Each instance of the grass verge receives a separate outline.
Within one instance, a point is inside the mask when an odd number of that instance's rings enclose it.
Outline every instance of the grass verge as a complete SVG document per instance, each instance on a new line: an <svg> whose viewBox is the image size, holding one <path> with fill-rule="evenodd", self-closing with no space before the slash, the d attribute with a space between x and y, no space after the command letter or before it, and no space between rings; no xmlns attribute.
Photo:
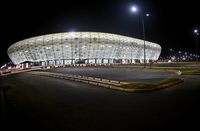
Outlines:
<svg viewBox="0 0 200 131"><path fill-rule="evenodd" d="M184 69L186 70L181 70L181 74L184 75L200 75L200 70L198 69Z"/></svg>
<svg viewBox="0 0 200 131"><path fill-rule="evenodd" d="M167 78L169 79L165 79L161 81L157 84L152 84L136 83L132 83L124 85L121 86L121 88L127 89L131 89L144 91L148 91L160 89L172 86L173 85L175 85L179 83L183 82L183 80L178 78Z"/></svg>
<svg viewBox="0 0 200 131"><path fill-rule="evenodd" d="M200 75L200 69L184 69L170 68L149 68L145 70L164 70L169 71L169 70L173 71L174 70L176 72L180 70L181 71L181 75Z"/></svg>

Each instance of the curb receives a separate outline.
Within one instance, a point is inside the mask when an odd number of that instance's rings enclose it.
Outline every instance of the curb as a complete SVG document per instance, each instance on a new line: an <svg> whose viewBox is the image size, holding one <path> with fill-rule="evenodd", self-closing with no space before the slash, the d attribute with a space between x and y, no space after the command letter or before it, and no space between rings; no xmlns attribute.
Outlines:
<svg viewBox="0 0 200 131"><path fill-rule="evenodd" d="M99 87L109 88L115 90L123 91L128 92L148 92L158 90L172 86L181 83L185 81L182 78L181 81L176 81L169 83L160 85L157 87L149 89L128 89L120 87L121 85L128 84L127 82L123 82L114 80L110 80L106 79L91 77L83 76L67 74L54 73L44 72L29 72L32 74L50 77L61 79L69 80L74 81L80 82L92 85L101 86Z"/></svg>
<svg viewBox="0 0 200 131"><path fill-rule="evenodd" d="M113 89L118 90L123 90L123 88L119 87L117 87L125 84L129 84L126 82L117 81L115 80L105 79L93 77L82 76L78 75L79 76L75 75L67 74L53 73L45 72L41 72L37 71L39 72L29 72L32 74L44 76L51 77L55 78L68 80L80 82L89 84L99 86Z"/></svg>
<svg viewBox="0 0 200 131"><path fill-rule="evenodd" d="M149 89L130 89L126 91L133 92L139 92L137 93L142 92L149 92L159 90L166 88L169 88L170 87L178 84L184 82L184 81L182 78L181 81L177 81L166 84L161 85L157 87Z"/></svg>

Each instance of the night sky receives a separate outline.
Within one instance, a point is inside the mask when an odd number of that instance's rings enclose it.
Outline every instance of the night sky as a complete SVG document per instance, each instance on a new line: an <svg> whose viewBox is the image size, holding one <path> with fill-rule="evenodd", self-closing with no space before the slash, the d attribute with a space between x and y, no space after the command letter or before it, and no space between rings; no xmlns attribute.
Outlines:
<svg viewBox="0 0 200 131"><path fill-rule="evenodd" d="M75 31L90 31L105 32L119 34L137 38L142 38L142 27L140 14L134 14L130 12L130 7L135 4L139 6L139 12L141 7L144 13L150 13L150 17L145 17L145 26L146 40L158 43L162 46L162 56L168 55L169 49L172 48L176 50L181 50L195 53L195 39L192 32L195 27L200 27L200 16L199 5L197 0L184 1L178 2L167 0L116 0L74 0L62 2L57 0L53 2L49 0L49 1L7 2L1 3L1 7L0 11L1 17L1 37L0 42L1 46L0 51L0 65L9 61L7 54L7 48L12 44L20 40L40 35L52 33Z"/></svg>

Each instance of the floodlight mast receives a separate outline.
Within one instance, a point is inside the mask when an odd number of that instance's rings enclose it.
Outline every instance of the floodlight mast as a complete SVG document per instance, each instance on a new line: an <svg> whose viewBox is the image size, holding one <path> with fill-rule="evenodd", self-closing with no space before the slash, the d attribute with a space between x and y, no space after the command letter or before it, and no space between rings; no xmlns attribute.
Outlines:
<svg viewBox="0 0 200 131"><path fill-rule="evenodd" d="M146 68L146 50L145 37L145 29L144 16L143 12L141 11L140 15L141 13L142 30L143 34L144 50L144 57L143 55L144 61L143 60L144 63L144 68ZM134 13L138 12L138 10L137 5L136 7L135 5L131 7L131 11ZM144 15L148 17L150 14L148 13Z"/></svg>
<svg viewBox="0 0 200 131"><path fill-rule="evenodd" d="M195 39L196 47L196 62L198 62L198 41L199 29L194 29L194 33L195 37L196 41Z"/></svg>

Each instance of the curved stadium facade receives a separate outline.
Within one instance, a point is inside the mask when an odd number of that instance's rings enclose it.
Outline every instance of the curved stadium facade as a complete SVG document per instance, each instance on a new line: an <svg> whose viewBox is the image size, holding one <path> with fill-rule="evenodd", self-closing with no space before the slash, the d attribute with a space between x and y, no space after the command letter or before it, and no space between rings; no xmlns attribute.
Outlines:
<svg viewBox="0 0 200 131"><path fill-rule="evenodd" d="M91 32L68 32L66 33L60 33L45 35L34 37L20 41L11 45L8 49L8 55L14 64L19 64L25 62L39 63L42 65L71 64L81 63L90 64L107 64L122 63L126 64L131 63L144 63L144 41L142 40L125 36L107 33ZM155 43L145 41L146 62L153 61L157 60L161 52L161 46Z"/></svg>

